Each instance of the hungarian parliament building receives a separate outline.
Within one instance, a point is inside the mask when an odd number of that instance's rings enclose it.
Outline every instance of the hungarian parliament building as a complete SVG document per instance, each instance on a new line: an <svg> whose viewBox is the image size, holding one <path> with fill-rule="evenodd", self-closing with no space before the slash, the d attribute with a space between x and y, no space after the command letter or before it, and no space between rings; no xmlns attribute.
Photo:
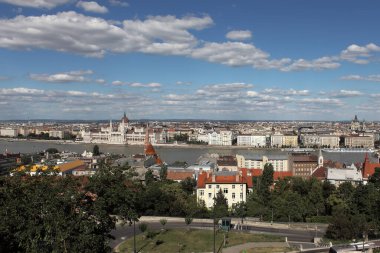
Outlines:
<svg viewBox="0 0 380 253"><path fill-rule="evenodd" d="M129 124L129 120L125 114L119 123L113 124L111 120L109 126L100 128L100 131L90 131L82 130L80 133L84 143L98 143L113 144L144 145L148 141L153 144L157 144L166 143L166 135L165 130L161 129L155 129L147 127L141 126L135 126L131 127Z"/></svg>

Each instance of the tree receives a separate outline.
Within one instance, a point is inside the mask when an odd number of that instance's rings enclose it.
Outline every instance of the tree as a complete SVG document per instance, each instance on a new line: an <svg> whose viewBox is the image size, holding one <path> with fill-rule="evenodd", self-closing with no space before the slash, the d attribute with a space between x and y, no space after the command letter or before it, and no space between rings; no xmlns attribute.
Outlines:
<svg viewBox="0 0 380 253"><path fill-rule="evenodd" d="M195 179L190 177L187 177L186 179L180 182L181 186L183 191L187 193L189 195L193 194L197 183Z"/></svg>
<svg viewBox="0 0 380 253"><path fill-rule="evenodd" d="M145 174L145 184L148 185L152 184L155 181L153 173L153 170L150 169L149 168Z"/></svg>
<svg viewBox="0 0 380 253"><path fill-rule="evenodd" d="M221 218L227 216L228 216L228 205L227 200L224 195L221 188L214 199L215 204L214 205L214 214L216 218Z"/></svg>
<svg viewBox="0 0 380 253"><path fill-rule="evenodd" d="M165 219L160 219L160 223L162 226L164 231L165 228L166 223L167 225L167 220Z"/></svg>
<svg viewBox="0 0 380 253"><path fill-rule="evenodd" d="M50 154L54 154L59 153L58 149L54 148L49 148L44 151Z"/></svg>
<svg viewBox="0 0 380 253"><path fill-rule="evenodd" d="M263 174L256 179L257 191L258 194L261 199L265 202L269 202L271 197L270 188L272 186L273 182L273 176L274 172L273 165L267 162L264 166Z"/></svg>
<svg viewBox="0 0 380 253"><path fill-rule="evenodd" d="M146 223L140 223L138 226L139 229L143 234L146 230L147 232L148 226L148 224Z"/></svg>
<svg viewBox="0 0 380 253"><path fill-rule="evenodd" d="M167 178L168 169L167 164L166 166L165 164L161 166L160 173L160 179L163 181L165 181Z"/></svg>
<svg viewBox="0 0 380 253"><path fill-rule="evenodd" d="M191 216L187 216L186 218L185 216L185 222L187 226L188 230L190 230L189 224L190 225L192 223L193 219Z"/></svg>
<svg viewBox="0 0 380 253"><path fill-rule="evenodd" d="M243 225L243 221L244 219L247 215L247 204L244 202L242 201L238 203L232 205L232 213L234 217L236 217L241 218L241 222Z"/></svg>
<svg viewBox="0 0 380 253"><path fill-rule="evenodd" d="M95 156L99 156L100 154L99 146L97 145L96 144L93 148L93 155Z"/></svg>
<svg viewBox="0 0 380 253"><path fill-rule="evenodd" d="M376 167L375 170L374 174L371 176L370 176L368 181L373 184L374 184L377 189L380 189L380 168Z"/></svg>

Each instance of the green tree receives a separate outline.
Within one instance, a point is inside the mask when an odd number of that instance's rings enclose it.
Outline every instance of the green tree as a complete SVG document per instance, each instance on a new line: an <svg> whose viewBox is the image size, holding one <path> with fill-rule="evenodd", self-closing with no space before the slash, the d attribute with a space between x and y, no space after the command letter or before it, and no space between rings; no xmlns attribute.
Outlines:
<svg viewBox="0 0 380 253"><path fill-rule="evenodd" d="M241 223L243 224L244 218L247 217L247 203L242 201L241 202L233 204L232 207L232 215L241 219Z"/></svg>
<svg viewBox="0 0 380 253"><path fill-rule="evenodd" d="M100 154L100 150L98 145L95 145L93 148L93 152L92 152L94 156L99 156Z"/></svg>
<svg viewBox="0 0 380 253"><path fill-rule="evenodd" d="M181 186L183 191L190 195L193 194L197 183L195 179L190 177L187 177L186 179L180 182Z"/></svg>
<svg viewBox="0 0 380 253"><path fill-rule="evenodd" d="M227 216L228 216L228 205L227 200L224 195L221 189L217 192L216 196L214 199L214 214L216 218L221 218Z"/></svg>
<svg viewBox="0 0 380 253"><path fill-rule="evenodd" d="M163 231L165 228L166 223L167 225L167 219L160 219L160 223L162 226Z"/></svg>
<svg viewBox="0 0 380 253"><path fill-rule="evenodd" d="M370 176L368 181L373 184L374 184L374 186L378 189L380 189L380 168L376 167L375 170L374 174L371 176Z"/></svg>
<svg viewBox="0 0 380 253"><path fill-rule="evenodd" d="M189 224L190 225L192 223L193 219L191 216L187 216L186 218L185 216L185 222L187 226L188 230L190 230Z"/></svg>
<svg viewBox="0 0 380 253"><path fill-rule="evenodd" d="M160 173L160 178L163 182L164 181L167 179L168 168L166 164L165 164L161 166Z"/></svg>
<svg viewBox="0 0 380 253"><path fill-rule="evenodd" d="M147 232L148 226L148 224L143 222L144 223L140 223L138 226L139 229L143 234L146 230Z"/></svg>
<svg viewBox="0 0 380 253"><path fill-rule="evenodd" d="M58 149L54 148L49 148L44 151L47 152L50 154L54 154L59 153Z"/></svg>
<svg viewBox="0 0 380 253"><path fill-rule="evenodd" d="M150 169L149 168L145 174L145 184L148 185L152 184L155 180L153 173L153 170Z"/></svg>
<svg viewBox="0 0 380 253"><path fill-rule="evenodd" d="M258 196L265 202L269 202L271 197L270 187L271 187L274 181L273 177L274 173L273 165L270 163L266 163L264 166L263 174L256 179L257 191Z"/></svg>

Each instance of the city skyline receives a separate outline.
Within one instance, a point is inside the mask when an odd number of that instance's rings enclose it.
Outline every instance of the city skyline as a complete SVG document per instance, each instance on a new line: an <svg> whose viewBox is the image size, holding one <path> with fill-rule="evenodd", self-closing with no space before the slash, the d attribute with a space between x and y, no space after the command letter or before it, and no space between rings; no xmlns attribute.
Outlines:
<svg viewBox="0 0 380 253"><path fill-rule="evenodd" d="M223 120L351 120L356 113L362 120L378 120L380 89L379 55L380 43L376 25L380 20L378 13L380 4L373 1L335 1L180 1L129 1L111 0L107 1L35 0L0 0L1 15L0 22L0 120L23 119L82 119L91 120L117 118L124 110L130 119L200 119Z"/></svg>

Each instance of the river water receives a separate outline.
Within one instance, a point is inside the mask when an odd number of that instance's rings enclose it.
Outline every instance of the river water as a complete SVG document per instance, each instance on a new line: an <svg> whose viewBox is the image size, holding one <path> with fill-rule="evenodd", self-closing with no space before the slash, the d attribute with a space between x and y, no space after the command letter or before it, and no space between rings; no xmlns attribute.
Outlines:
<svg viewBox="0 0 380 253"><path fill-rule="evenodd" d="M254 149L235 147L231 148L225 147L195 146L188 146L184 147L178 146L155 146L156 151L162 160L170 164L176 161L185 161L189 164L193 164L202 155L208 153L217 153L221 155L235 155L242 152L244 153L251 152L262 155L281 154L286 154L287 152L278 150L258 149L252 150ZM2 139L4 140L0 140L0 153L4 153L6 150L10 153L30 153L42 151L48 148L56 148L60 151L70 151L80 153L82 153L86 150L91 152L95 144L71 143L60 143L48 141L28 141L24 140L18 141L11 141ZM329 160L336 161L347 164L362 162L364 161L365 153L354 152L344 153L323 152L324 159ZM143 146L112 145L102 144L98 144L101 152L106 153L124 154L124 155L128 156L139 153L143 153ZM375 162L378 159L371 155L371 160Z"/></svg>

